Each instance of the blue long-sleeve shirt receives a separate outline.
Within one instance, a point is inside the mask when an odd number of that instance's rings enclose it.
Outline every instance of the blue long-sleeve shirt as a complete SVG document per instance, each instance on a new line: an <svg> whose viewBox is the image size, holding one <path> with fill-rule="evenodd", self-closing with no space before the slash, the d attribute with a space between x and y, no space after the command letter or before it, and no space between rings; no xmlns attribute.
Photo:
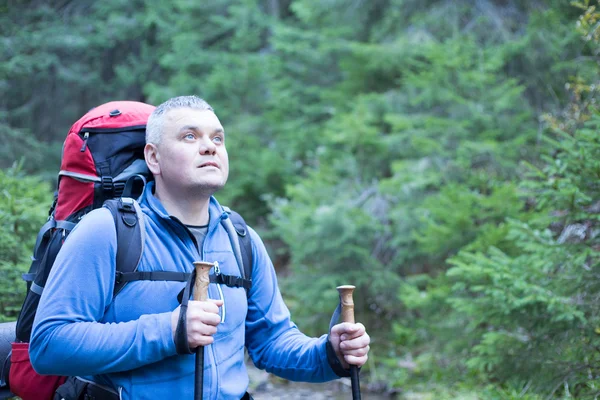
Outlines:
<svg viewBox="0 0 600 400"><path fill-rule="evenodd" d="M30 346L30 355L33 366L39 373L82 376L120 391L123 399L192 398L194 387L194 356L176 354L171 324L171 312L178 306L177 295L185 283L169 281L132 281L113 299L113 288L115 279L116 235L113 218L107 209L97 209L88 214L69 235L58 255L41 298L33 329ZM314 382L328 381L337 377L327 360L325 335L319 338L310 338L301 333L292 321L279 291L273 265L259 236L250 227L253 255L252 288L247 296L245 289L209 284L209 298L225 300L220 312L222 318L212 344L205 348L204 399L233 399L242 397L248 387L248 377L244 363L244 345L257 366L287 379ZM220 221L227 215L215 199L211 197L209 209L210 220L207 235L200 253L191 236L180 222L170 217L158 200L153 196L150 183L140 201L144 217L144 250L137 270L191 272L194 260L217 261L223 274L240 275L227 232Z"/></svg>

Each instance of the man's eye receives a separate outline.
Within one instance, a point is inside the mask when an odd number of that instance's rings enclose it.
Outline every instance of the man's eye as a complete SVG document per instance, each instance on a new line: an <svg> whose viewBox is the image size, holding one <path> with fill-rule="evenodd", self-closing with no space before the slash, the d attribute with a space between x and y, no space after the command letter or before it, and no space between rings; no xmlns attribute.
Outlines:
<svg viewBox="0 0 600 400"><path fill-rule="evenodd" d="M185 138L188 139L193 140L195 137L195 135L191 133L189 133L185 135Z"/></svg>
<svg viewBox="0 0 600 400"><path fill-rule="evenodd" d="M223 142L223 138L219 136L215 136L213 139L213 141L217 143L221 143Z"/></svg>

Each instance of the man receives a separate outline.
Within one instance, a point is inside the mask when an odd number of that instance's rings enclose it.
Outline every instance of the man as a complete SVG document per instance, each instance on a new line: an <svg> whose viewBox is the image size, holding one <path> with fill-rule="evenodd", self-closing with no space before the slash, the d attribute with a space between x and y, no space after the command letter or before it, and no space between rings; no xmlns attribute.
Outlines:
<svg viewBox="0 0 600 400"><path fill-rule="evenodd" d="M41 299L33 329L30 352L33 367L41 374L76 375L109 389L123 399L192 399L194 387L194 356L176 353L175 334L180 312L177 297L182 288L181 282L163 281L132 281L113 299L116 245L115 226L109 211L101 208L88 214L71 233L59 254ZM186 317L188 347L205 346L204 399L247 399L248 376L244 364L244 345L257 366L287 379L314 382L327 381L345 374L349 364L361 366L366 362L370 339L362 324L337 324L328 336L310 338L301 333L293 323L279 292L273 266L259 236L250 228L253 255L252 287L247 295L244 289L215 284L209 285L209 301L189 301ZM191 272L194 260L218 261L220 273L239 276L240 272L226 231L220 221L228 216L212 195L226 184L228 176L228 156L225 145L225 132L213 109L203 100L194 96L174 98L157 107L148 120L145 160L156 181L148 184L139 202L144 215L145 237L143 256L137 270Z"/></svg>

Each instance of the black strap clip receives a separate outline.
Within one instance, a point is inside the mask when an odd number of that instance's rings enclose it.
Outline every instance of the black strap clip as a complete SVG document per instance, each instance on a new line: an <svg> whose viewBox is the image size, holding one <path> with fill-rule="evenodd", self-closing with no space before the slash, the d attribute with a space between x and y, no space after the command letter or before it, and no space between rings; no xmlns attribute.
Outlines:
<svg viewBox="0 0 600 400"><path fill-rule="evenodd" d="M102 189L105 194L106 198L114 197L114 185L113 178L110 176L106 176L104 174L101 178L101 181Z"/></svg>
<svg viewBox="0 0 600 400"><path fill-rule="evenodd" d="M226 286L233 287L231 286L235 284L235 281L234 276L230 275L220 275L220 279L224 285L225 284Z"/></svg>

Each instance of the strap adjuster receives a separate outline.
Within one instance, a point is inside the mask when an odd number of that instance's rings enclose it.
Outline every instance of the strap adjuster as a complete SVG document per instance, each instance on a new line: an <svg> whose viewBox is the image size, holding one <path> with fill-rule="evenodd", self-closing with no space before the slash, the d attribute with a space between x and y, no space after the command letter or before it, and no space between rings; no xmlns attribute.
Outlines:
<svg viewBox="0 0 600 400"><path fill-rule="evenodd" d="M129 198L120 198L119 205L119 209L125 212L134 213L136 212L134 205L133 199Z"/></svg>
<svg viewBox="0 0 600 400"><path fill-rule="evenodd" d="M113 177L109 176L102 176L101 178L101 182L102 190L110 196L112 196L114 191Z"/></svg>
<svg viewBox="0 0 600 400"><path fill-rule="evenodd" d="M238 286L237 277L230 275L220 275L222 276L222 280L225 285L230 287L234 286Z"/></svg>
<svg viewBox="0 0 600 400"><path fill-rule="evenodd" d="M129 227L133 227L137 224L138 220L134 203L134 200L130 198L120 198L118 204L118 209L121 214L122 221Z"/></svg>
<svg viewBox="0 0 600 400"><path fill-rule="evenodd" d="M243 288L247 290L250 290L252 286L252 281L238 276L220 274L217 276L216 283L224 284L229 287Z"/></svg>

